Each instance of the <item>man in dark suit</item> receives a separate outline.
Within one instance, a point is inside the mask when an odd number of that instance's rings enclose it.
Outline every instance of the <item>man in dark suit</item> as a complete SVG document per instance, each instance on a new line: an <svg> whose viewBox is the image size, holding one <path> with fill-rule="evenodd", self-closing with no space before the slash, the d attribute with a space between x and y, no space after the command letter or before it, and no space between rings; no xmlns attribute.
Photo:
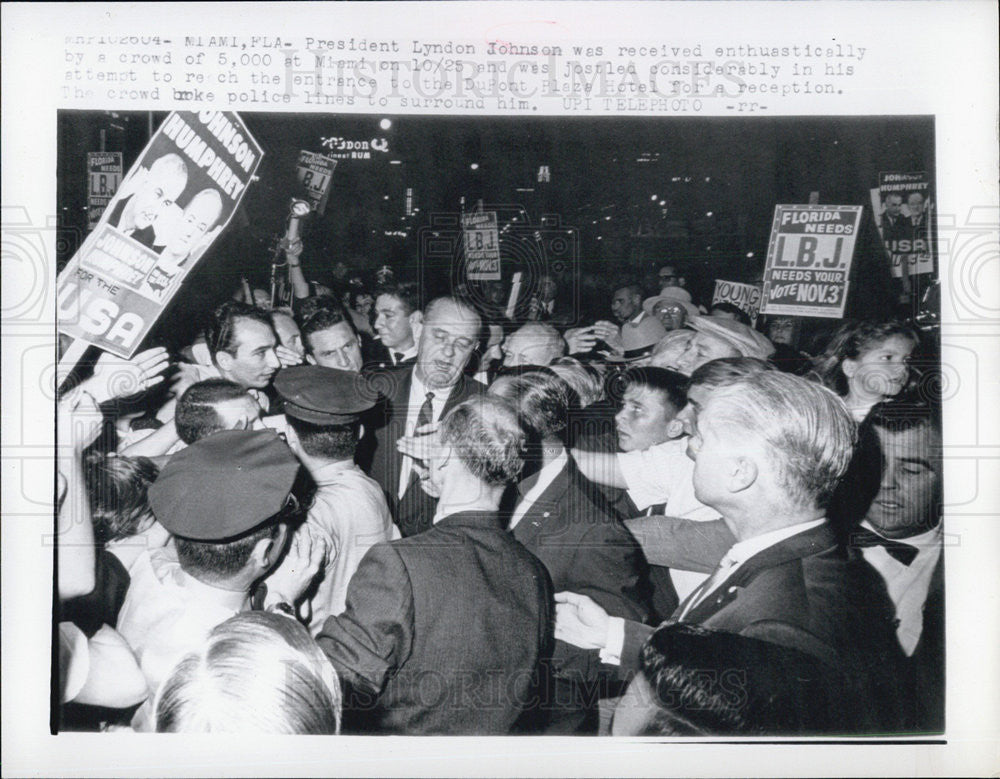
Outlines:
<svg viewBox="0 0 1000 779"><path fill-rule="evenodd" d="M371 353L365 359L369 369L399 367L411 365L416 361L418 336L423 319L421 308L419 285L413 282L401 282L378 288L374 309L375 315L374 327L379 339L372 342Z"/></svg>
<svg viewBox="0 0 1000 779"><path fill-rule="evenodd" d="M480 317L469 305L456 299L447 297L433 300L426 308L415 364L371 375L372 388L382 394L384 400L362 423L374 430L375 448L361 464L370 468L370 474L385 490L393 516L404 538L430 528L436 502L420 486L421 464L398 450L396 443L402 436L412 435L416 428L437 422L452 408L469 397L481 394L485 389L482 384L464 375L464 370L476 346L480 327Z"/></svg>
<svg viewBox="0 0 1000 779"><path fill-rule="evenodd" d="M865 690L878 724L888 728L899 721L896 690L901 654L892 632L892 606L878 577L862 560L848 555L825 518L825 506L839 478L845 473L853 448L854 426L841 401L822 387L786 374L765 371L715 391L693 419L688 451L695 463L693 478L697 499L719 511L736 540L709 578L679 606L672 619L777 643L809 654L849 674ZM587 597L571 593L559 593L556 637L586 648L598 648L604 661L635 671L641 646L653 631L647 626L610 617Z"/></svg>
<svg viewBox="0 0 1000 779"><path fill-rule="evenodd" d="M489 391L516 403L531 442L527 475L510 497L510 524L514 537L544 563L556 589L585 592L611 614L632 620L645 620L650 614L647 564L637 544L613 512L600 488L581 476L559 436L565 431L569 387L552 372L542 370L496 380ZM552 661L549 700L542 705L526 728L553 734L597 732L597 698L617 694L617 689L609 688L609 669L602 670L597 655L557 641Z"/></svg>
<svg viewBox="0 0 1000 779"><path fill-rule="evenodd" d="M939 417L930 406L897 401L881 404L872 410L861 432L875 435L878 461L863 463L867 470L880 475L878 489L860 524L849 534L848 542L882 578L895 608L896 637L906 657L904 687L913 694L908 704L907 729L913 732L942 732L944 725L944 560L941 515L942 493L941 433Z"/></svg>
<svg viewBox="0 0 1000 779"><path fill-rule="evenodd" d="M530 698L539 659L549 651L552 589L545 567L510 536L497 514L502 491L519 474L525 438L514 410L501 400L480 398L462 403L442 420L429 462L429 487L441 496L432 528L417 536L375 545L364 557L349 585L345 613L328 619L316 639L354 695L345 709L345 728L358 732L488 735L507 734Z"/></svg>

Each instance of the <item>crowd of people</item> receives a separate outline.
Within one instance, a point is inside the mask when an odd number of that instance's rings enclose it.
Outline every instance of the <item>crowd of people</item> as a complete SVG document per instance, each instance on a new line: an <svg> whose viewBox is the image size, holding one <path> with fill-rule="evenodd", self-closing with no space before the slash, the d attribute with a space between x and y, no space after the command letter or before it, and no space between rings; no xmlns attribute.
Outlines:
<svg viewBox="0 0 1000 779"><path fill-rule="evenodd" d="M175 354L153 347L126 361L103 354L66 383L59 402L58 701L62 728L187 732L405 734L778 735L935 733L944 727L943 557L940 413L910 367L923 335L904 320L844 320L824 344L802 344L799 320L771 316L757 326L735 305L699 306L677 266L662 265L654 281L616 280L607 311L584 311L547 275L513 302L502 282L466 283L428 300L423 285L385 268L370 287L344 272L326 286L304 278L298 244L288 249L290 307L274 307L272 294L245 288L213 310L200 337Z"/></svg>

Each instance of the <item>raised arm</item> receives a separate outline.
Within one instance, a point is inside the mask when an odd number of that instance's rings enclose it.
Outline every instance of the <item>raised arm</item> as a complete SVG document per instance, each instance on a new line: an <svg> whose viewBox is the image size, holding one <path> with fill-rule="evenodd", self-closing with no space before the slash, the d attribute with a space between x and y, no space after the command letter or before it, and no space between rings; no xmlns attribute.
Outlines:
<svg viewBox="0 0 1000 779"><path fill-rule="evenodd" d="M575 448L571 450L571 454L581 473L590 481L605 486L626 489L628 486L618 461L617 455L613 453L588 451Z"/></svg>

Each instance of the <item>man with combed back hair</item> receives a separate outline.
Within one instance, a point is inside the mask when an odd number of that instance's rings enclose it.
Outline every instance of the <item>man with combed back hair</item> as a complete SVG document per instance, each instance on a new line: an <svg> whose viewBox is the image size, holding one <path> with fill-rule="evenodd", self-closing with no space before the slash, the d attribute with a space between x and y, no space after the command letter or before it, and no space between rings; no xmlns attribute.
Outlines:
<svg viewBox="0 0 1000 779"><path fill-rule="evenodd" d="M620 522L600 488L583 477L566 451L564 440L570 388L551 371L541 370L496 380L489 391L516 404L530 443L530 467L511 495L512 511L509 524L513 536L544 563L556 588L585 591L613 615L634 620L647 620L650 611L647 563L634 539ZM607 669L602 669L596 653L583 651L563 642L557 642L553 655L551 696L535 713L530 727L551 734L596 733L598 728L598 698L608 696Z"/></svg>
<svg viewBox="0 0 1000 779"><path fill-rule="evenodd" d="M797 649L849 674L869 693L865 699L881 728L897 723L895 680L901 658L893 633L891 606L881 582L867 564L844 549L826 519L826 506L851 457L856 428L841 400L825 388L791 375L770 371L752 375L714 391L687 421L691 431L687 452L695 464L693 479L696 498L719 511L736 540L710 577L681 603L671 619L737 633ZM557 593L557 637L583 647L599 649L604 660L631 671L638 665L639 649L653 628L610 616L588 597L573 593Z"/></svg>
<svg viewBox="0 0 1000 779"><path fill-rule="evenodd" d="M371 385L384 393L384 401L363 420L374 429L374 451L361 460L363 468L370 459L369 473L384 488L391 511L402 534L407 537L429 528L435 511L434 500L420 486L422 464L397 450L397 441L422 426L438 422L447 412L466 399L484 392L484 385L464 375L464 370L476 347L481 325L479 314L468 304L454 297L441 297L432 301L424 312L415 361L371 376Z"/></svg>
<svg viewBox="0 0 1000 779"><path fill-rule="evenodd" d="M417 535L371 547L349 583L345 613L328 619L316 639L354 695L345 704L345 731L407 734L501 735L509 731L529 700L538 659L546 652L549 639L552 589L545 567L509 534L497 514L502 492L520 474L525 439L515 411L501 399L487 398L464 401L442 419L428 454L430 488L440 496L432 527Z"/></svg>

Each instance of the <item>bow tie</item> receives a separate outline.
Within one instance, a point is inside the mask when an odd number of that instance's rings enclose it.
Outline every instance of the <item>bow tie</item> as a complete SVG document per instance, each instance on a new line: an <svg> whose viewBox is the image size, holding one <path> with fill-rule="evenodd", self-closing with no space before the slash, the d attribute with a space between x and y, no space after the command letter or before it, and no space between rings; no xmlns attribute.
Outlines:
<svg viewBox="0 0 1000 779"><path fill-rule="evenodd" d="M885 538L872 531L865 528L860 528L850 534L849 544L856 548L869 548L879 546L884 548L888 554L901 563L907 566L911 564L917 555L919 550L912 545L890 539Z"/></svg>

